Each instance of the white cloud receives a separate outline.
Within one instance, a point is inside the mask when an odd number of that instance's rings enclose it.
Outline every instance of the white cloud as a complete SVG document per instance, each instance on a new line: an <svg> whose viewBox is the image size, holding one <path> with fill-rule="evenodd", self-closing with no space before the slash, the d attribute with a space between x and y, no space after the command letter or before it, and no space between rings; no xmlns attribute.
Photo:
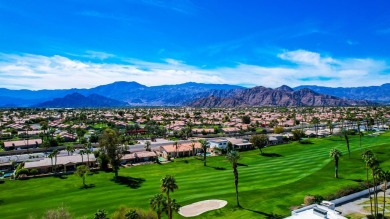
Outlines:
<svg viewBox="0 0 390 219"><path fill-rule="evenodd" d="M188 65L181 61L172 59L165 59L163 63L147 62L141 60L127 59L125 64L102 63L84 62L58 55L52 56L45 56L30 54L0 54L0 87L15 89L48 89L87 88L119 81L135 81L149 86L167 84L176 84L188 82L242 84L254 84L269 87L277 87L283 85L296 86L304 84L311 84L335 87L340 86L344 87L378 85L389 82L389 65L383 60L347 58L349 59L337 59L330 57L323 57L318 53L302 50L284 52L278 55L279 58L295 64L291 66L271 67L245 64L241 63L234 67L223 67L212 69L204 69L194 66ZM111 57L101 53L101 59Z"/></svg>

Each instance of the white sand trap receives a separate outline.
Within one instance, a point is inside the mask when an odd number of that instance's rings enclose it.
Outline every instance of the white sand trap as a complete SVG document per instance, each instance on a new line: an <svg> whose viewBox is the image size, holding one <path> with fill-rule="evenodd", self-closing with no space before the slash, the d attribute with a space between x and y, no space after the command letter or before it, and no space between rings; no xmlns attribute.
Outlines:
<svg viewBox="0 0 390 219"><path fill-rule="evenodd" d="M179 209L179 214L185 217L192 217L197 216L205 212L213 210L222 208L227 205L227 201L221 200L206 200L204 201L197 202L189 205L184 206Z"/></svg>

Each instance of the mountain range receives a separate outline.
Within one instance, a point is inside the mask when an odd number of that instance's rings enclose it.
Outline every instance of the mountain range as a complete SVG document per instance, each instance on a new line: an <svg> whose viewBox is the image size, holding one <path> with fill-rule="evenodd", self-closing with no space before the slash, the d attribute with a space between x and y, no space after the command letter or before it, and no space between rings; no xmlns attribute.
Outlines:
<svg viewBox="0 0 390 219"><path fill-rule="evenodd" d="M284 86L274 89L263 87L262 86L241 90L234 90L225 97L218 97L213 95L205 98L202 98L189 104L189 106L196 107L233 107L268 106L342 106L365 105L372 105L375 103L364 100L356 100L344 99L332 96L317 93L307 88L300 89L295 91L291 88L284 85Z"/></svg>
<svg viewBox="0 0 390 219"><path fill-rule="evenodd" d="M143 85L136 82L127 82L122 81L109 84L87 89L39 90L35 91L23 89L24 90L13 90L0 88L0 107L103 107L126 106L197 106L201 107L224 106L250 106L259 105L304 106L312 106L335 105L339 106L350 105L362 105L373 104L373 102L390 102L389 92L390 84L385 84L381 86L350 88L331 88L315 86L301 86L294 88L284 86L274 89L262 87L247 88L235 85L221 84L206 84L190 82L176 85L148 86Z"/></svg>
<svg viewBox="0 0 390 219"><path fill-rule="evenodd" d="M336 88L327 87L311 85L306 85L295 87L294 90L298 90L303 88L307 88L319 93L326 94L342 98L345 98L357 100L368 100L376 102L390 103L390 83L387 83L380 86L353 87L349 88L338 87Z"/></svg>

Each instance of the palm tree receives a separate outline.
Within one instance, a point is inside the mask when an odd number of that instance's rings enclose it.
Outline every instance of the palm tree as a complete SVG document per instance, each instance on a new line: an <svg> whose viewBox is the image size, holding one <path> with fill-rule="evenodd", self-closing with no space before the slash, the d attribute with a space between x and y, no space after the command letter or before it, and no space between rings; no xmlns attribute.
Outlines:
<svg viewBox="0 0 390 219"><path fill-rule="evenodd" d="M348 135L348 131L345 129L344 128L341 132L345 139L346 143L346 144L348 151L349 159L350 157L350 148Z"/></svg>
<svg viewBox="0 0 390 219"><path fill-rule="evenodd" d="M54 154L52 153L51 152L48 156L51 160L52 172L54 172L54 168L53 161Z"/></svg>
<svg viewBox="0 0 390 219"><path fill-rule="evenodd" d="M89 157L89 156L92 152L88 147L86 150L85 148L85 153L87 156L87 162L88 168L90 166Z"/></svg>
<svg viewBox="0 0 390 219"><path fill-rule="evenodd" d="M388 184L388 183L390 180L390 172L388 171L384 171L382 170L380 174L380 179L383 183L382 188L384 196L383 197L383 210L382 215L384 218L385 212L385 208L386 204L385 206L386 200L386 192Z"/></svg>
<svg viewBox="0 0 390 219"><path fill-rule="evenodd" d="M201 145L203 152L204 162L204 166L206 166L206 160L207 150L210 146L210 143L204 139L200 139L199 142Z"/></svg>
<svg viewBox="0 0 390 219"><path fill-rule="evenodd" d="M367 150L361 155L366 165L366 177L367 187L369 194L370 200L371 214L373 214L373 209L371 195L370 189L369 176L368 172L369 168L369 163L370 159L374 156L373 152L371 150Z"/></svg>
<svg viewBox="0 0 390 219"><path fill-rule="evenodd" d="M156 212L158 219L161 219L161 215L163 212L167 212L167 201L166 197L162 194L157 194L152 198L150 200L150 207Z"/></svg>
<svg viewBox="0 0 390 219"><path fill-rule="evenodd" d="M151 151L150 145L151 147L151 142L150 141L146 141L145 144L145 150L147 151Z"/></svg>
<svg viewBox="0 0 390 219"><path fill-rule="evenodd" d="M331 120L328 120L326 125L328 126L330 133L331 136L333 133L334 126Z"/></svg>
<svg viewBox="0 0 390 219"><path fill-rule="evenodd" d="M374 188L374 215L376 219L377 217L378 212L377 201L377 191L376 187L377 179L376 179L378 175L379 162L375 156L372 156L368 161L368 165L372 171L373 182Z"/></svg>
<svg viewBox="0 0 390 219"><path fill-rule="evenodd" d="M51 158L51 161L53 167L53 157L54 159L54 172L56 172L57 157L60 152L59 153L58 149L53 150L49 155L49 158Z"/></svg>
<svg viewBox="0 0 390 219"><path fill-rule="evenodd" d="M240 207L238 195L238 178L237 163L240 158L240 156L238 152L234 150L232 150L227 153L226 158L232 165L234 177L235 186L236 194L236 202L238 207Z"/></svg>
<svg viewBox="0 0 390 219"><path fill-rule="evenodd" d="M335 178L338 178L338 167L339 159L342 155L341 151L339 151L339 150L335 148L331 150L329 154L329 156L333 158L335 163Z"/></svg>
<svg viewBox="0 0 390 219"><path fill-rule="evenodd" d="M192 156L194 156L195 152L195 142L193 139L191 142L192 152Z"/></svg>
<svg viewBox="0 0 390 219"><path fill-rule="evenodd" d="M178 189L175 178L174 177L170 175L166 175L161 181L161 185L160 187L162 192L165 192L167 197L168 213L168 219L172 219L172 207L171 202L170 193L173 192Z"/></svg>
<svg viewBox="0 0 390 219"><path fill-rule="evenodd" d="M318 137L318 131L319 127L318 127L320 123L320 122L319 118L315 117L312 117L311 121L309 122L314 125L314 128L316 133L316 137Z"/></svg>
<svg viewBox="0 0 390 219"><path fill-rule="evenodd" d="M173 147L175 147L176 151L175 158L179 157L178 156L178 143L179 142L175 141L174 140Z"/></svg>
<svg viewBox="0 0 390 219"><path fill-rule="evenodd" d="M85 150L81 149L79 152L79 155L80 153L82 160L82 164L83 162L83 155L86 153Z"/></svg>
<svg viewBox="0 0 390 219"><path fill-rule="evenodd" d="M67 153L68 151L68 156L69 156L71 152L73 155L74 150L75 150L73 146L71 145L67 145L66 148Z"/></svg>

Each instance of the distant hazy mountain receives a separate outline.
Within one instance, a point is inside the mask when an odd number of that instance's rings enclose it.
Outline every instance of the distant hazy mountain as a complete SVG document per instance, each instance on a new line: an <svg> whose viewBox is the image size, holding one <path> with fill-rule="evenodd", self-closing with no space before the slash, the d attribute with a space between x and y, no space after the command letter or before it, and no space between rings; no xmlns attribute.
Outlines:
<svg viewBox="0 0 390 219"><path fill-rule="evenodd" d="M55 98L55 99L51 101L47 101L36 105L36 107L55 108L73 108L94 107L116 107L127 106L128 104L124 102L115 100L98 95L94 94L87 96L87 97L78 93L72 93L74 94L69 94L62 98Z"/></svg>
<svg viewBox="0 0 390 219"><path fill-rule="evenodd" d="M367 101L362 101L343 99L328 95L320 94L306 88L295 91L289 87L284 85L284 86L274 89L262 87L261 86L243 90L236 90L225 97L217 96L211 96L204 98L202 98L189 104L189 106L196 107L234 107L257 106L340 106L363 105L371 105L374 103Z"/></svg>
<svg viewBox="0 0 390 219"><path fill-rule="evenodd" d="M67 95L77 93L86 97L95 94L118 101L125 102L132 106L179 106L188 105L200 99L210 97L227 99L234 96L245 95L251 90L259 89L259 87L248 89L240 86L223 84L211 84L195 83L191 82L177 85L147 86L134 82L127 82L122 81L87 89L74 89L48 90L39 90L35 91L29 90L13 90L0 88L0 107L27 107L36 106L48 101L51 101L56 98L63 98ZM364 99L376 101L390 102L390 84L385 84L378 87L344 88L329 88L313 86L307 86L318 93L322 93L347 99ZM277 95L271 99L264 100L261 104L272 105L279 98L288 102L283 92L291 93L299 88L304 88L305 86L294 88L294 90L287 86L283 86L274 90L272 95ZM314 104L333 104L331 105L345 104L343 102L331 101L326 96L319 98L317 94ZM311 105L310 101L306 102L294 99L294 104ZM248 100L238 103L236 99L234 105L247 104L251 104L252 100L248 102ZM280 102L281 105L288 105L289 103ZM269 88L263 88L269 92ZM343 92L334 92L340 90ZM283 96L277 97L279 95Z"/></svg>
<svg viewBox="0 0 390 219"><path fill-rule="evenodd" d="M368 100L376 102L385 102L390 103L390 83L389 83L378 86L356 87L345 88L341 87L334 88L311 85L306 85L295 87L294 90L298 90L304 88L308 88L316 92L330 95L342 98L345 98L357 100Z"/></svg>
<svg viewBox="0 0 390 219"><path fill-rule="evenodd" d="M225 91L233 89L243 89L243 87L233 85L219 84L211 84L193 83L193 82L175 85L152 86L150 87L134 82L125 82L115 82L111 84L103 85L94 88L88 89L38 90L39 91L23 90L12 90L0 88L0 107L15 106L20 106L25 107L38 105L40 103L49 101L55 98L61 98L69 94L76 93L86 96L93 94L99 95L116 100L126 102L131 105L154 106L180 106L200 98L209 96L211 91Z"/></svg>

